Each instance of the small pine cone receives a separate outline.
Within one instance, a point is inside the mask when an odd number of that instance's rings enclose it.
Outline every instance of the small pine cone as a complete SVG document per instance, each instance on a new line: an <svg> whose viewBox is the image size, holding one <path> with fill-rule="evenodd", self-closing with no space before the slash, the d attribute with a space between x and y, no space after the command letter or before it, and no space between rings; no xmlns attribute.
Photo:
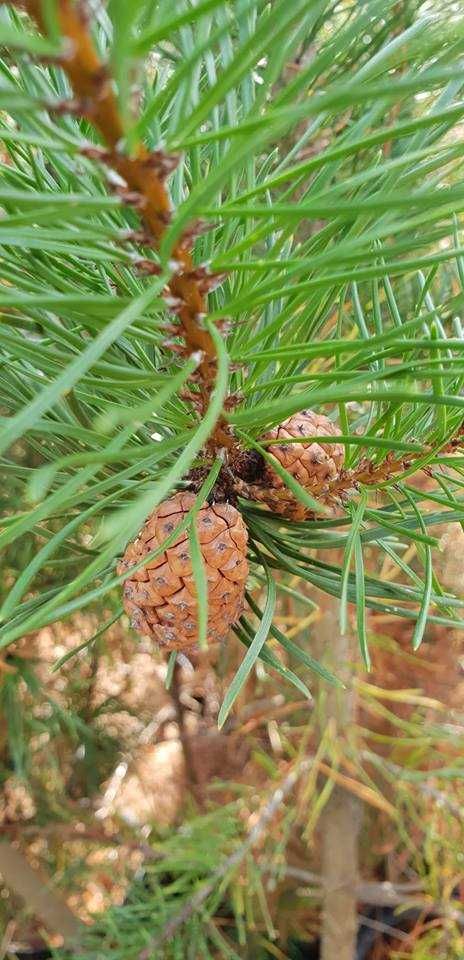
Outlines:
<svg viewBox="0 0 464 960"><path fill-rule="evenodd" d="M132 574L129 569L147 554L163 544L195 502L195 496L189 492L176 494L161 504L147 520L137 539L129 544L118 568L118 575L129 571L124 584L124 606L134 628L141 634L152 638L166 651L191 649L196 645L198 627L196 590L192 567L187 529L180 533L170 547ZM246 554L248 535L243 519L234 507L226 503L216 503L211 506L205 504L197 514L196 526L208 584L208 616L207 637L209 644L225 639L232 624L238 620L243 608L245 582L248 574Z"/></svg>
<svg viewBox="0 0 464 960"><path fill-rule="evenodd" d="M341 432L326 416L310 410L305 410L291 416L278 426L267 433L265 439L282 440L282 443L271 445L268 449L285 469L309 492L323 500L329 482L338 476L343 466L344 458L344 445L335 442L320 444L312 438L319 436L338 436ZM309 511L301 504L297 502L280 477L269 465L267 471L267 481L279 496L271 498L273 511L295 519L303 519ZM285 443L285 439L308 437L308 443Z"/></svg>

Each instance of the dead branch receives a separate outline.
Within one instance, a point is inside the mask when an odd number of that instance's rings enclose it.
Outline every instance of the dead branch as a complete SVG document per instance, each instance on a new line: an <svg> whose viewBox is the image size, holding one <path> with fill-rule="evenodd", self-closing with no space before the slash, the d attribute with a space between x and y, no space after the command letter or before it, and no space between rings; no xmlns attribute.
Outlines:
<svg viewBox="0 0 464 960"><path fill-rule="evenodd" d="M51 932L58 933L62 938L65 945L77 942L85 930L85 926L71 911L64 900L53 890L50 879L42 872L32 867L22 852L6 841L0 841L0 872L6 885L18 896L23 900L28 910L40 919Z"/></svg>

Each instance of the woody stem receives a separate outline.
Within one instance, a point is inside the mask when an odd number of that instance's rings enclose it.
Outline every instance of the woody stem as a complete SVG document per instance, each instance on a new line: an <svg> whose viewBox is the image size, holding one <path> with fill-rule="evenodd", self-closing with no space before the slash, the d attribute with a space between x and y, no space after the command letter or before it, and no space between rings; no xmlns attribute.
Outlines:
<svg viewBox="0 0 464 960"><path fill-rule="evenodd" d="M361 460L357 467L352 470L341 471L338 477L329 483L328 493L331 498L341 494L353 487L359 485L375 485L394 478L396 474L400 475L421 459L427 451L426 447L419 453L414 452L401 457L388 456L382 463L377 465L373 464L367 459ZM451 454L464 444L463 429L461 424L456 434L440 450L441 455Z"/></svg>
<svg viewBox="0 0 464 960"><path fill-rule="evenodd" d="M171 688L171 692L177 720L180 740L184 758L186 778L188 783L191 788L195 788L198 783L197 775L194 763L190 740L185 721L185 710L181 698L181 687L180 678L181 670L177 661L176 661L173 674Z"/></svg>
<svg viewBox="0 0 464 960"><path fill-rule="evenodd" d="M145 242L157 249L171 219L171 203L165 180L172 167L172 159L158 151L151 152L140 142L131 156L119 150L126 134L110 76L95 47L85 12L81 4L66 0L58 0L57 14L62 36L67 41L68 49L59 62L68 77L82 114L86 115L100 134L108 150L101 153L101 159L118 173L127 185L127 193L138 198L137 207L146 232ZM168 282L169 292L178 303L177 311L187 352L200 351L202 358L199 368L201 410L208 406L216 375L216 348L211 334L203 326L201 321L207 309L207 297L194 268L191 243L181 237L172 251L172 259L176 264L176 271ZM231 433L224 418L220 418L210 439L210 447L231 447L234 443ZM25 9L36 22L43 33L47 33L41 0L24 0Z"/></svg>

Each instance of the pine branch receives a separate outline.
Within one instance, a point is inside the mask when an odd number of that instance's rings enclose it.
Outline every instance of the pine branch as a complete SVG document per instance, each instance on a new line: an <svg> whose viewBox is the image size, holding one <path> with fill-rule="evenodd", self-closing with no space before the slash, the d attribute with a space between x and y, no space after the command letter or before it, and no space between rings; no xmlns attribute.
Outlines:
<svg viewBox="0 0 464 960"><path fill-rule="evenodd" d="M98 158L122 178L123 186L119 190L120 198L137 210L146 232L142 237L143 243L158 248L172 217L171 203L166 184L167 177L178 164L180 158L160 150L150 151L140 142L132 155L122 153L125 132L111 78L93 43L88 17L82 0L75 4L70 0L57 0L57 15L66 50L58 60L72 86L75 97L72 111L89 119L101 135L107 148L102 150L84 147L84 153ZM192 245L200 227L193 225L185 230L173 248L169 266L174 270L166 292L166 304L177 316L182 330L186 355L200 351L201 359L198 369L200 388L201 412L206 411L215 382L217 352L213 337L203 324L207 309L207 294L216 285L219 278L203 267L195 268L193 260ZM225 419L220 417L208 442L211 450L234 446L233 436ZM24 7L43 33L47 33L41 0L24 0ZM142 258L139 262L152 272L161 272L161 267Z"/></svg>
<svg viewBox="0 0 464 960"><path fill-rule="evenodd" d="M427 471L427 464L422 465L422 460L429 460L434 456L441 456L456 453L458 449L464 445L464 424L460 424L455 436L438 448L424 444L423 450L416 454L412 453L403 457L396 457L393 453L389 453L383 462L377 465L365 457L360 462L353 470L341 471L339 476L332 482L328 484L327 497L336 501L352 489L356 489L360 486L369 486L393 483L413 467Z"/></svg>
<svg viewBox="0 0 464 960"><path fill-rule="evenodd" d="M428 464L433 457L455 454L464 444L464 424L460 424L454 436L442 445L436 446L424 444L420 452L413 452L401 457L395 456L395 452L389 452L384 460L379 464L364 456L355 467L350 469L341 469L334 479L318 482L316 477L311 489L312 496L323 503L339 506L363 486L380 486L394 483L412 469L429 472ZM240 495L251 500L255 499L268 505L271 510L285 506L289 517L294 513L296 519L310 519L316 516L315 511L304 508L288 488L274 489L267 469L259 483L248 483L239 478L235 478L235 485ZM319 438L316 434L314 443L323 443L326 438Z"/></svg>
<svg viewBox="0 0 464 960"><path fill-rule="evenodd" d="M9 161L3 164L0 304L7 316L1 339L6 416L1 449L24 437L27 460L18 467L15 449L4 468L14 485L0 547L10 547L16 573L15 542L28 535L47 538L15 580L2 607L1 644L103 599L119 582L107 574L123 544L135 534L154 505L182 483L201 484L215 448L229 448L212 496L265 501L270 512L242 505L250 531L255 574L288 571L342 599L425 622L426 618L458 626L462 601L440 595L424 552L424 578L400 559L402 579L388 585L363 570L361 547L370 542L386 553L404 536L429 550L435 541L427 527L448 515L461 519L463 498L457 457L423 529L401 480L415 469L431 469L459 446L452 440L463 404L463 340L458 319L464 276L459 214L464 205L460 148L452 134L464 113L455 23L429 22L415 10L405 28L366 9L315 12L304 0L248 1L237 10L229 3L191 4L178 19L161 6L155 29L144 0L131 19L119 3L98 11L89 22L80 2L21 0L41 34L13 11L4 16L3 138ZM309 407L319 415L327 406L343 431L345 466L328 483L274 487L253 474L253 442L291 414ZM375 486L392 491L391 503L379 510L369 505L352 542L352 508L342 511L352 493ZM102 520L108 546L83 549L78 528ZM266 641L259 655L303 692L306 685L272 655ZM145 93L139 115L128 123L135 72ZM273 635L301 665L318 668L299 646ZM313 53L292 77L285 74L303 42ZM67 568L47 593L51 569L64 546ZM206 304L209 289L221 278L208 271L228 271L228 284ZM332 545L347 550L342 567L325 562ZM116 197L105 195L94 161L104 166ZM202 215L218 226L196 243ZM316 512L314 500L338 507L333 518ZM328 148L313 156L311 143L324 132ZM247 622L239 637L252 645L256 628ZM282 138L299 124L298 139L290 150ZM89 124L95 127L97 146L82 137ZM316 212L325 218L306 234L301 221L314 224ZM178 369L178 355L196 355ZM381 155L384 142L394 144L390 156ZM166 186L183 150L182 165ZM296 527L285 519L309 520ZM325 555L313 559L321 542ZM422 104L415 95L429 91Z"/></svg>

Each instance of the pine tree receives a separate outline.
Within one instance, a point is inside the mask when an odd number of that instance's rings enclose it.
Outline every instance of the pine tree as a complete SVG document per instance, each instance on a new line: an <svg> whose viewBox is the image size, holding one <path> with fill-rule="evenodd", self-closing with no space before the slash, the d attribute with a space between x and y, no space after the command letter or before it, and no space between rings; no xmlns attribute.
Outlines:
<svg viewBox="0 0 464 960"><path fill-rule="evenodd" d="M459 628L463 601L441 586L431 563L437 524L463 518L462 324L464 265L462 239L463 18L456 4L365 0L359 4L278 0L201 0L172 5L164 0L89 6L70 0L24 0L1 8L0 136L2 141L0 335L4 520L0 540L5 553L0 634L7 672L10 645L51 623L66 622L77 610L108 611L95 633L98 638L130 609L135 649L138 631L166 644L171 678L179 650L241 643L246 650L218 712L223 726L258 661L284 685L309 698L312 679L338 686L337 664L329 671L322 652L294 643L275 622L276 604L291 591L290 578L336 600L341 637L348 631L349 611L355 608L359 656L369 668L368 612L403 618L411 627L411 649L419 649L428 623ZM227 564L234 585L230 609L214 592ZM184 590L196 601L178 613L166 599ZM378 571L385 557L398 569L398 579L383 580ZM154 574L163 564L168 592L157 594ZM214 511L212 547L199 524ZM175 515L176 523L159 535L159 518ZM420 565L411 565L404 547L414 545ZM165 508L181 497L182 509L170 515ZM432 493L420 480L425 475L436 482Z"/></svg>

